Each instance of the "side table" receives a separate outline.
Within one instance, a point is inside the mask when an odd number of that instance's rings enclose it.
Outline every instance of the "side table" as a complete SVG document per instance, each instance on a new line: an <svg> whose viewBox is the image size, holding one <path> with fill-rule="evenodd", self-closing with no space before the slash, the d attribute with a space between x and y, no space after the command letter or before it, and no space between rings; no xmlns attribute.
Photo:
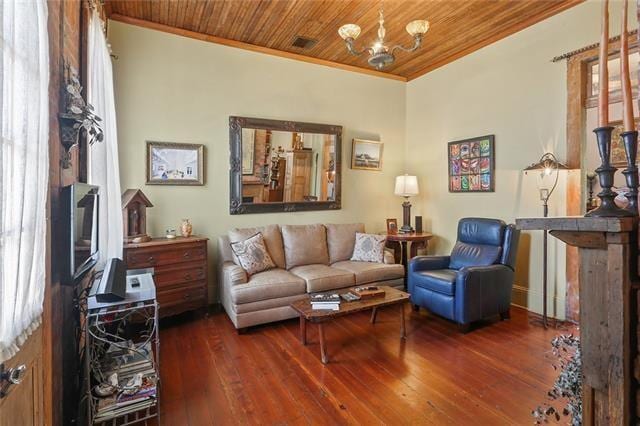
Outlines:
<svg viewBox="0 0 640 426"><path fill-rule="evenodd" d="M397 263L401 262L406 268L409 260L417 255L417 251L420 249L426 249L429 241L433 236L431 233L414 233L408 233L386 234L387 242L387 247L394 250L396 264ZM408 245L410 249L410 256L408 256Z"/></svg>

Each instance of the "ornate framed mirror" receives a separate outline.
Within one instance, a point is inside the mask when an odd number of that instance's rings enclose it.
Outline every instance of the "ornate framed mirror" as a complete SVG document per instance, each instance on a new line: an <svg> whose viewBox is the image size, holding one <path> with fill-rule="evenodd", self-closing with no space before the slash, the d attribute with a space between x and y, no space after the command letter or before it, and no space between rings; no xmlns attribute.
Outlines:
<svg viewBox="0 0 640 426"><path fill-rule="evenodd" d="M341 209L341 152L342 126L232 116L229 120L230 136L230 214L243 214Z"/></svg>

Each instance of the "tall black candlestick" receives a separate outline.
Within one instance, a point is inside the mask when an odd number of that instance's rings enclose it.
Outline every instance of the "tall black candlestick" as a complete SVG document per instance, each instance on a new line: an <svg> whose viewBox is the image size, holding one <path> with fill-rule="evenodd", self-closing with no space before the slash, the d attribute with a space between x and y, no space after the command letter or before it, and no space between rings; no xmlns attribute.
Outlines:
<svg viewBox="0 0 640 426"><path fill-rule="evenodd" d="M598 195L601 201L601 205L597 208L587 213L585 216L590 217L625 217L634 215L631 211L622 209L615 204L614 200L617 195L612 189L614 181L614 176L617 169L611 165L610 161L611 145L611 138L613 127L606 126L594 129L594 133L596 134L599 154L601 160L601 164L596 170L602 190Z"/></svg>

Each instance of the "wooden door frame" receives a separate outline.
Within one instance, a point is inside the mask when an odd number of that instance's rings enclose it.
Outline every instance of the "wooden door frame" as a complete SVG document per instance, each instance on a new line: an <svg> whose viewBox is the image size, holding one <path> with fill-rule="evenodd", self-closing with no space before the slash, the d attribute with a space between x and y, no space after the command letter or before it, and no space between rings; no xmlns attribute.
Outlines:
<svg viewBox="0 0 640 426"><path fill-rule="evenodd" d="M567 62L567 107L566 142L566 163L570 169L582 169L586 144L586 130L588 70L588 65L599 58L599 44L595 44L565 55ZM565 312L567 319L577 322L579 309L579 261L577 248L566 246L566 278L567 282ZM585 184L584 172L568 174L566 199L567 211L567 216L580 216L585 214L585 201L582 189ZM609 56L619 54L620 46L619 36L609 40ZM638 47L638 42L636 38L636 31L631 31L630 36L630 50Z"/></svg>

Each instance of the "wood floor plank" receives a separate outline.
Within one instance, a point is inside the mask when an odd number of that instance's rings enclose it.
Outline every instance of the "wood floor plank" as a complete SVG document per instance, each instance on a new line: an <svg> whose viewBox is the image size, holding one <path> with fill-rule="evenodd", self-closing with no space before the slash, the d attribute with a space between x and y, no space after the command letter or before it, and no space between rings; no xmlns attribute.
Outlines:
<svg viewBox="0 0 640 426"><path fill-rule="evenodd" d="M492 321L467 334L460 334L455 324L424 312L404 312L408 339L400 340L400 317L396 306L379 310L376 324L370 324L368 312L342 317L326 325L325 334L330 362L326 366L321 363L317 327L308 326L308 346L300 344L298 320L291 320L255 327L240 336L224 313L178 317L163 322L161 329L161 425L227 425L238 424L333 425L361 424L496 425L532 424L531 410L545 400L547 391L555 379L549 342L554 336L574 330L546 330L534 324L525 310L514 307L509 321Z"/></svg>
<svg viewBox="0 0 640 426"><path fill-rule="evenodd" d="M431 406L444 412L453 419L455 424L476 424L486 422L497 424L496 412L481 404L476 404L473 411L467 410L466 406L474 397L466 390L467 383L453 380L449 376L446 364L440 366L446 373L440 373L431 363L433 361L405 349L401 358L401 362L386 362L385 367L397 377L402 377L403 382L425 396ZM386 337L374 343L380 357L389 359L391 351L398 345L397 341ZM458 401L465 401L466 405L461 405ZM391 333L383 333L379 334L384 336Z"/></svg>
<svg viewBox="0 0 640 426"><path fill-rule="evenodd" d="M287 385L292 398L297 399L311 424L321 424L325 422L336 425L348 424L351 419L348 413L344 412L338 404L332 403L317 387L307 373L298 366L286 351L277 346L262 334L254 336L256 346L274 371Z"/></svg>

